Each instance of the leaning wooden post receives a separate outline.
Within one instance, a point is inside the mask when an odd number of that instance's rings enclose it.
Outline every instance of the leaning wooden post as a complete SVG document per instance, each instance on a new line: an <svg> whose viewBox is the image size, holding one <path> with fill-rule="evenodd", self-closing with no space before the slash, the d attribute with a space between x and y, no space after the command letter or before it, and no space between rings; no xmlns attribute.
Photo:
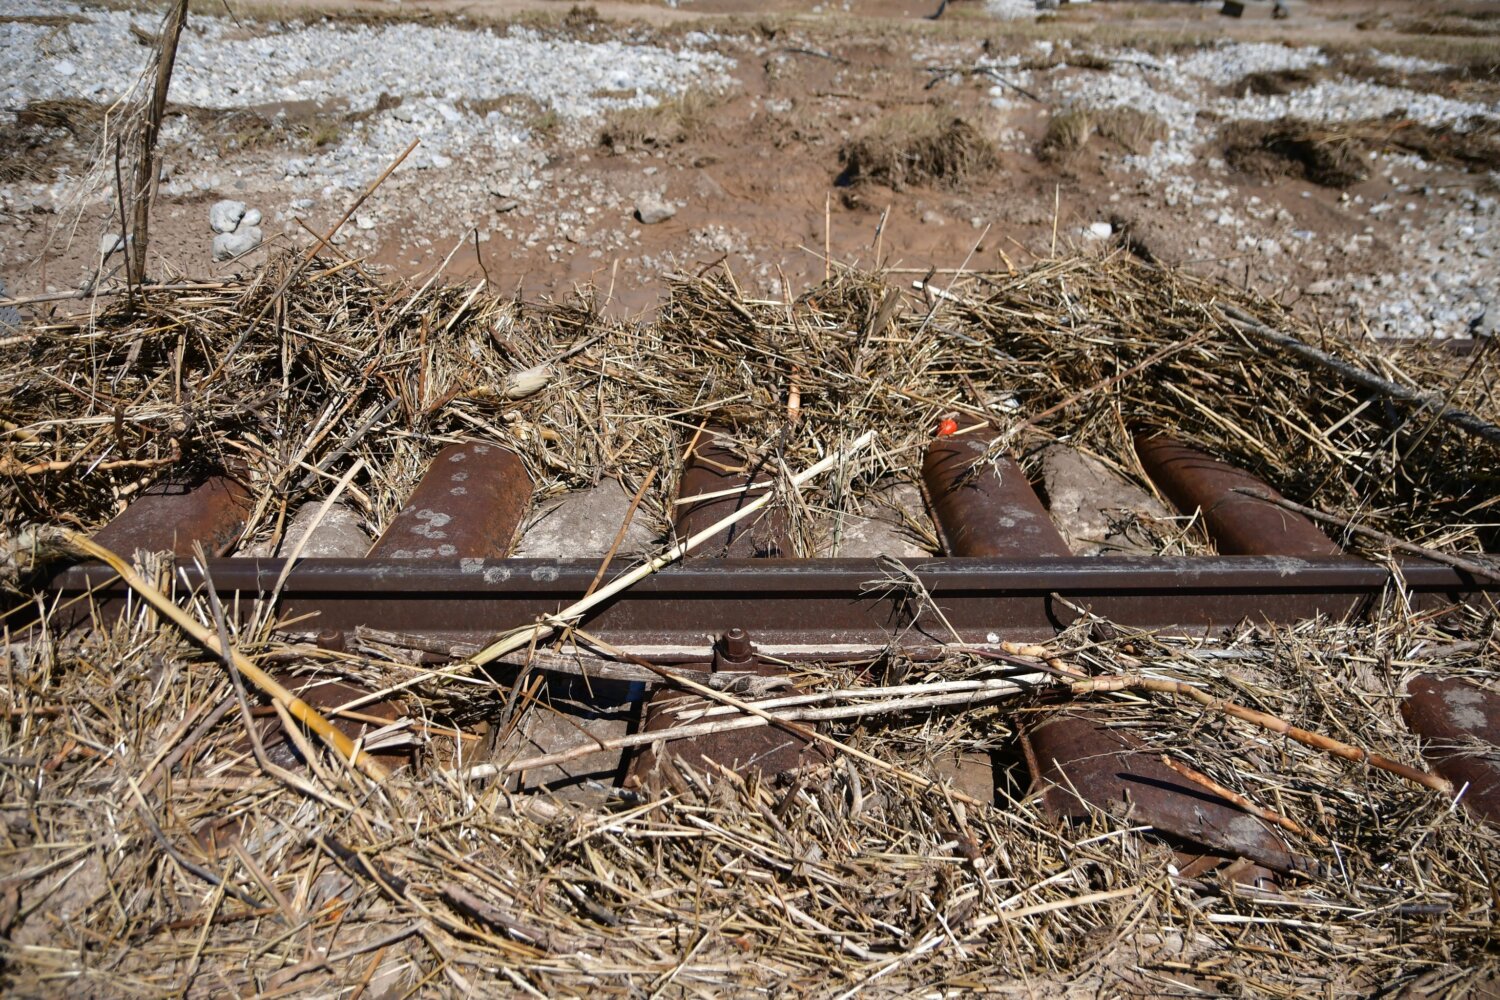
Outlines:
<svg viewBox="0 0 1500 1000"><path fill-rule="evenodd" d="M156 70L152 96L140 135L140 145L133 190L134 221L129 238L133 244L132 253L128 255L129 285L139 288L145 278L150 212L158 184L155 149L166 107L169 87L180 37L188 17L188 0L174 0L174 6L166 20L159 40Z"/></svg>

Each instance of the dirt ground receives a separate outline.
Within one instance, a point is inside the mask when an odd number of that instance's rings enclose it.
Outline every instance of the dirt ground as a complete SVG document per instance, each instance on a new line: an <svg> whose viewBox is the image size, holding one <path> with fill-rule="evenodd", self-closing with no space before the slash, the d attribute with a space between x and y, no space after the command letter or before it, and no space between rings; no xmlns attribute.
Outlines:
<svg viewBox="0 0 1500 1000"><path fill-rule="evenodd" d="M684 0L674 8L612 1L581 8L546 0L374 4L353 0L292 2L238 9L240 17L406 19L463 29L518 22L561 37L647 39L669 47L691 31L711 35L707 48L735 59L733 86L709 94L680 122L646 115L634 134L611 142L609 121L539 133L539 187L513 191L505 174L480 156L433 175L399 170L339 234L338 249L392 275L488 280L530 296L562 296L592 285L611 312L635 315L656 305L663 274L696 271L726 257L751 289L770 298L797 294L824 278L831 260L909 270L914 280L934 269L1004 270L1071 246L1128 246L1135 252L1314 306L1334 319L1360 319L1360 309L1332 289L1402 284L1410 253L1400 236L1450 226L1451 205L1431 193L1494 189L1493 164L1432 161L1419 171L1399 162L1337 187L1290 172L1236 170L1210 158L1186 172L1191 186L1218 186L1220 202L1238 209L1238 225L1179 204L1163 181L1126 162L1140 141L1097 133L1061 155L1047 155L1047 136L1058 110L1047 98L1019 92L997 109L995 78L969 71L979 57L1026 53L1050 41L1068 56L1048 71L1050 83L1099 71L1085 56L1102 51L1188 53L1225 39L1323 47L1328 53L1379 51L1436 57L1462 55L1463 72L1408 85L1487 104L1500 95L1493 34L1481 6L1353 1L1296 4L1292 19L1275 21L1262 3L1236 21L1203 4L1099 3L1069 5L1036 22L996 20L978 2L954 2L938 21L931 3ZM302 139L241 149L199 141L165 149L168 168L210 164L220 185L159 196L152 233L153 272L160 278L226 276L256 265L278 241L302 245L335 222L358 192L344 191L302 209L288 209L279 164ZM103 202L87 207L80 222L40 196L0 212L1 278L14 297L40 296L88 286L98 273L97 236L111 209ZM841 158L851 142L901 116L964 120L994 146L993 164L958 177L887 182L850 179ZM210 203L228 196L266 210L266 247L229 263L213 263L204 221ZM651 190L680 206L666 222L645 226L632 217L638 198ZM1348 210L1351 203L1400 202L1417 185L1421 196L1381 216ZM338 108L289 109L323 122ZM1212 116L1200 112L1206 143L1214 144ZM1255 83L1272 89L1307 85L1296 79Z"/></svg>

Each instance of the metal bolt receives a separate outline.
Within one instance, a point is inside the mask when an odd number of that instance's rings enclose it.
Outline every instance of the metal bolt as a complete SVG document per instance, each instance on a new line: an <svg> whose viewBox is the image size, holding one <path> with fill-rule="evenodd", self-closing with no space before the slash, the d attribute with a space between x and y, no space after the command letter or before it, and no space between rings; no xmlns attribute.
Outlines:
<svg viewBox="0 0 1500 1000"><path fill-rule="evenodd" d="M754 661L756 651L755 646L748 632L739 627L731 627L721 637L715 648L713 665L715 670L740 669Z"/></svg>
<svg viewBox="0 0 1500 1000"><path fill-rule="evenodd" d="M327 628L318 632L314 639L315 644L322 649L331 651L342 652L346 650L346 640L344 630L333 628Z"/></svg>

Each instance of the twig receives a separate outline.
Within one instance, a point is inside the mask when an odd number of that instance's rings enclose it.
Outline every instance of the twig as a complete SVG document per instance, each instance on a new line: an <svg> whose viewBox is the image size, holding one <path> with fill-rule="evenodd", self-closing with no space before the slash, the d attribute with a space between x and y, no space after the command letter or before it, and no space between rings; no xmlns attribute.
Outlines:
<svg viewBox="0 0 1500 1000"><path fill-rule="evenodd" d="M1414 391L1387 380L1282 333L1272 330L1238 309L1228 305L1219 307L1221 312L1235 328L1283 349L1301 359L1329 370L1366 389L1386 397L1436 411L1437 417L1471 434L1495 444L1500 444L1500 427L1465 411L1447 407L1435 393Z"/></svg>
<svg viewBox="0 0 1500 1000"><path fill-rule="evenodd" d="M602 752L776 725L800 735L806 730L794 723L842 720L938 708L979 705L1024 694L1047 675L1036 675L1004 681L986 681L983 687L920 696L891 698L872 702L816 708L791 707L768 711L753 702L723 701L723 710L740 712L750 708L755 714L687 723L669 728L609 738L557 752L504 764L480 764L454 775L476 779L561 764ZM695 683L684 672L663 670L658 676L677 686ZM814 737L862 759L866 759L861 753L819 733ZM901 772L903 776L934 784L927 779ZM893 766L880 761L870 761L889 771ZM820 694L836 698L845 692L826 692Z"/></svg>
<svg viewBox="0 0 1500 1000"><path fill-rule="evenodd" d="M565 653L537 648L497 658L496 663L593 679L616 680L657 685L661 680L655 674L630 664L589 654L575 648ZM464 660L479 651L480 645L357 626L354 639L398 648L425 651ZM788 684L790 679L737 671L708 672L689 670L686 674L717 688L739 690L748 686L753 694ZM334 714L349 714L335 709Z"/></svg>
<svg viewBox="0 0 1500 1000"><path fill-rule="evenodd" d="M1186 697L1202 705L1285 736L1295 741L1349 761L1369 765L1446 795L1453 795L1453 784L1442 777L1410 767L1377 754L1292 725L1277 717L1233 703L1216 699L1206 692L1184 682L1126 674L1075 682L1069 686L1074 695L1142 690Z"/></svg>
<svg viewBox="0 0 1500 1000"><path fill-rule="evenodd" d="M1308 839L1318 844L1327 844L1326 839L1289 818L1257 804L1246 796L1226 787L1186 764L1174 760L1166 754L1162 754L1161 759L1164 765L1191 781L1200 785L1214 794L1229 801L1241 809L1294 834Z"/></svg>
<svg viewBox="0 0 1500 1000"><path fill-rule="evenodd" d="M1351 532L1374 540L1393 549L1451 566L1481 578L1500 579L1500 567L1483 560L1448 553L1411 543L1344 518L1334 515L1252 488L1236 487L1234 491L1345 529Z"/></svg>
<svg viewBox="0 0 1500 1000"><path fill-rule="evenodd" d="M633 518L646 491L655 479L659 469L653 468L644 479L632 499L610 548L601 563L584 596L587 597L595 591L625 538Z"/></svg>
<svg viewBox="0 0 1500 1000"><path fill-rule="evenodd" d="M679 688L699 694L719 703L735 707L808 742L819 742L842 754L854 757L890 773L923 789L945 788L948 794L968 805L979 806L984 804L956 788L948 789L941 783L859 750L823 733L777 716L727 693L715 690L638 657L626 654L593 636L588 636L590 641L609 651L651 671ZM863 708L879 708L883 706L876 705Z"/></svg>
<svg viewBox="0 0 1500 1000"><path fill-rule="evenodd" d="M133 242L132 252L127 254L127 267L131 273L126 286L138 288L144 283L149 239L149 214L158 183L155 149L167 103L168 93L180 36L188 17L189 0L177 0L163 27L160 37L156 72L151 103L148 108L142 133L134 183L134 223L132 233L121 233L121 242Z"/></svg>

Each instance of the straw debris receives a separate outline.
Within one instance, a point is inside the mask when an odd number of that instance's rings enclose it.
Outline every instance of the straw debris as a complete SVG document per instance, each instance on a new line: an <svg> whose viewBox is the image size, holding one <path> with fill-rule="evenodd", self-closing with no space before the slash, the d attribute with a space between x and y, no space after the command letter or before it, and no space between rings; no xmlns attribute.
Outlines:
<svg viewBox="0 0 1500 1000"><path fill-rule="evenodd" d="M1402 685L1417 672L1500 682L1500 632L1486 609L1413 610L1393 596L1361 623L1243 624L1194 641L1115 630L1086 616L1046 647L798 667L789 689L741 691L685 725L746 718L736 703L793 697L845 749L784 784L685 761L686 791L656 800L620 790L580 803L518 790L479 729L544 710L503 672L482 685L433 674L402 692L397 723L411 747L405 764L377 782L288 722L297 764L266 763L255 737L265 704L212 652L222 635L249 664L375 690L411 680L421 654L377 633L330 652L277 628L270 613L225 621L204 593L183 593L162 560L142 554L136 569L202 628L201 647L145 606L108 626L57 635L11 616L0 705L0 920L8 991L119 996L240 992L473 994L956 993L982 988L1156 996L1186 988L1287 996L1471 983L1494 971L1496 831L1438 792L1246 723L1269 717L1419 772L1423 749L1399 719ZM93 530L156 480L227 468L250 485L253 511L243 544L277 538L292 510L339 489L375 533L388 522L441 446L469 436L502 443L523 456L542 498L613 475L644 489L640 512L666 537L681 444L708 423L723 428L787 501L801 503L796 551L811 555L834 518L913 472L940 418L987 422L1027 466L1045 444L1065 437L1145 485L1130 443L1134 429L1171 431L1253 470L1290 498L1411 542L1460 554L1494 548L1495 449L1424 413L1373 405L1355 388L1241 334L1223 316L1226 305L1392 380L1423 387L1493 423L1492 360L1340 340L1253 296L1114 253L911 288L848 269L791 303L746 297L729 270L675 279L671 301L651 323L609 321L587 300L524 304L483 285L388 286L351 261L319 259L272 299L296 263L280 258L247 282L142 287L134 307L31 320L0 356L8 391L0 402L0 527L10 539L37 523ZM1250 889L1220 871L1191 870L1126 814L1061 825L1042 812L1018 749L1018 731L1055 704L1034 691L1057 673L1088 676L1076 699L1276 821L1313 875ZM956 760L994 761L998 808L953 785ZM797 491L785 481L874 429L876 443ZM1163 547L1211 551L1185 522ZM17 587L41 552L14 544ZM1340 542L1380 555L1380 542L1351 535ZM277 322L246 323L269 304Z"/></svg>

